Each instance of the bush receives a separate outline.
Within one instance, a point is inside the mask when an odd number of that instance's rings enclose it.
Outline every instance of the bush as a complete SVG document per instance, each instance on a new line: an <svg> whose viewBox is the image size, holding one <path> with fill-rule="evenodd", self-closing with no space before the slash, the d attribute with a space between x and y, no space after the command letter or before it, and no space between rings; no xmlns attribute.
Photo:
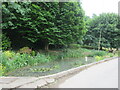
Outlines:
<svg viewBox="0 0 120 90"><path fill-rule="evenodd" d="M16 69L19 68L30 65L37 65L37 64L49 62L51 59L51 57L50 56L46 56L43 54L38 53L36 56L31 56L30 54L24 53L23 54L17 53L15 54L14 52L10 51L6 51L4 52L3 52L0 58L0 60L2 63L2 65L6 67L5 73L6 72L11 71Z"/></svg>
<svg viewBox="0 0 120 90"><path fill-rule="evenodd" d="M99 61L103 59L103 57L101 56L95 56L96 61Z"/></svg>
<svg viewBox="0 0 120 90"><path fill-rule="evenodd" d="M38 53L34 58L34 64L36 65L40 63L46 63L50 61L51 60L49 56L46 56L42 54ZM32 60L31 59L31 61L32 61Z"/></svg>
<svg viewBox="0 0 120 90"><path fill-rule="evenodd" d="M29 54L23 53L25 54L18 54L20 53L16 54L13 58L13 62L12 65L15 66L14 69L19 68L25 66L27 66L29 62L30 57L31 58Z"/></svg>
<svg viewBox="0 0 120 90"><path fill-rule="evenodd" d="M102 47L102 50L107 51L109 51L109 48L106 48Z"/></svg>
<svg viewBox="0 0 120 90"><path fill-rule="evenodd" d="M116 56L112 53L109 53L108 56L111 57Z"/></svg>
<svg viewBox="0 0 120 90"><path fill-rule="evenodd" d="M107 54L107 52L103 51L97 51L93 53L95 56L103 56Z"/></svg>
<svg viewBox="0 0 120 90"><path fill-rule="evenodd" d="M45 55L50 57L50 60L60 60L68 58L76 58L83 57L84 56L83 52L88 50L80 48L78 49L64 49L63 51L59 52L50 52Z"/></svg>
<svg viewBox="0 0 120 90"><path fill-rule="evenodd" d="M24 47L20 49L19 52L20 53L28 53L28 54L32 53L32 49L31 49L28 47Z"/></svg>
<svg viewBox="0 0 120 90"><path fill-rule="evenodd" d="M64 58L78 58L83 56L83 52L82 54L83 50L81 49L76 49L78 50L74 49L67 49L67 52L61 54L61 57Z"/></svg>
<svg viewBox="0 0 120 90"><path fill-rule="evenodd" d="M34 52L33 50L31 53L32 56L35 56L36 54L35 50Z"/></svg>
<svg viewBox="0 0 120 90"><path fill-rule="evenodd" d="M16 54L14 52L10 51L4 51L4 55L9 58L11 58Z"/></svg>
<svg viewBox="0 0 120 90"><path fill-rule="evenodd" d="M5 35L7 34L0 34L0 36L2 39L2 49L0 46L0 49L5 50L6 50L10 49L11 45L10 39Z"/></svg>
<svg viewBox="0 0 120 90"><path fill-rule="evenodd" d="M86 56L88 56L89 57L100 56L104 56L108 53L104 51L100 51L92 50L90 54Z"/></svg>
<svg viewBox="0 0 120 90"><path fill-rule="evenodd" d="M0 76L3 76L5 72L6 67L4 67L0 62Z"/></svg>
<svg viewBox="0 0 120 90"><path fill-rule="evenodd" d="M90 57L94 57L96 55L92 54L90 54L86 56Z"/></svg>

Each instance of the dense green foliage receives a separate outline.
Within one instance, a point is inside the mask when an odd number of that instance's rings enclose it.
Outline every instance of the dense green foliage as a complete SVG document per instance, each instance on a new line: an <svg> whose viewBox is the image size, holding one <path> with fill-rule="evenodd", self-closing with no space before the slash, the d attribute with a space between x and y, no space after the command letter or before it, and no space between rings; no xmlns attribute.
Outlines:
<svg viewBox="0 0 120 90"><path fill-rule="evenodd" d="M0 34L0 36L2 39L1 38L2 42L2 49L0 46L0 49L5 50L12 48L11 47L11 43L10 39L5 35L7 34Z"/></svg>
<svg viewBox="0 0 120 90"><path fill-rule="evenodd" d="M11 51L4 51L6 52L2 53L2 56L0 58L0 63L2 59L3 61L2 62L3 66L7 67L6 68L6 72L17 69L18 68L30 65L36 65L40 63L50 62L48 61L51 60L49 56L46 56L42 54L38 53L37 54L36 56L32 56L28 54L24 53L24 54L15 53Z"/></svg>
<svg viewBox="0 0 120 90"><path fill-rule="evenodd" d="M80 3L76 2L7 2L9 3L4 3L2 4L3 20L3 32L6 32L10 38L14 45L14 43L17 43L12 40L18 37L27 40L31 42L32 44L32 45L38 42L43 44L44 45L46 50L48 50L48 46L51 45L67 45L71 43L75 43L81 40L85 33L86 32L85 27L84 17L84 13L81 7ZM17 37L13 36L17 33Z"/></svg>
<svg viewBox="0 0 120 90"><path fill-rule="evenodd" d="M116 48L118 49L120 45L120 37L119 39L120 33L120 23L118 23L120 19L118 19L118 15L117 15L113 13L105 13L101 14L98 16L94 15L92 18L86 17L85 16L80 2L59 2L55 1L57 2L4 2L2 4L2 24L3 34L0 34L0 40L2 37L2 48L3 52L1 53L0 60L0 72L3 74L10 71L23 67L28 66L32 66L45 63L50 62L57 60L62 61L62 60L85 57L93 57L98 61L105 58L106 57L112 57L116 53L112 54L107 52L109 47L110 48ZM43 72L50 71L53 69L57 68L57 66L49 68L31 69L32 72ZM83 65L83 62L80 61L79 63L75 63L75 65ZM97 51L99 50L104 48L105 51ZM98 50L88 50L90 49L98 49ZM41 50L41 49L45 49L46 50ZM51 50L48 49L51 48ZM86 62L85 59L84 62ZM89 49L84 49L87 48ZM12 50L14 51L9 51Z"/></svg>
<svg viewBox="0 0 120 90"><path fill-rule="evenodd" d="M100 16L94 16L93 18L89 18L85 19L87 20L87 25L88 31L85 37L84 38L84 43L85 45L89 45L94 47L98 47L98 49L102 49L102 47L109 48L119 48L120 45L119 41L120 43L120 37L119 39L120 34L120 30L117 28L118 22L118 15L113 13L104 13L102 14L98 15Z"/></svg>

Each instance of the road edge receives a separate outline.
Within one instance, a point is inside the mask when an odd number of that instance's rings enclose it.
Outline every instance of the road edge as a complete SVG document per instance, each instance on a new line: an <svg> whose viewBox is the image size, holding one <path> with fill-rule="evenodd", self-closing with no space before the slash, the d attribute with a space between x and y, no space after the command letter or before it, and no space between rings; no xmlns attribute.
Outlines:
<svg viewBox="0 0 120 90"><path fill-rule="evenodd" d="M97 62L94 62L89 64L83 65L79 67L74 68L64 71L54 74L45 76L39 77L39 79L44 79L45 80L50 79L54 79L54 82L48 83L44 85L40 86L42 85L38 85L37 88L41 88L48 85L48 84L52 84L53 83L57 80L68 75L72 75L71 74L79 72L84 70L94 65L96 65L104 62L109 61L113 59L117 58L119 57L111 57L109 58L108 58L101 60Z"/></svg>
<svg viewBox="0 0 120 90"><path fill-rule="evenodd" d="M67 76L71 75L84 70L94 65L96 65L104 62L109 61L116 58L120 58L118 57L112 57L108 58L101 60L97 62L95 62L88 64L84 65L74 68L64 71L60 72L50 75L37 77L33 77L33 80L32 78L31 80L32 77L27 77L28 78L26 79L27 78L25 77L16 77L19 79L23 78L21 79L24 80L25 79L26 80L28 80L24 82L23 80L23 82L25 83L23 83L14 85L12 85L16 83L14 82L9 86L11 87L4 87L7 88L12 88L14 90L16 88L42 88L46 87L50 84L52 84L56 82L58 81L56 80L60 80L59 79L64 77ZM7 78L12 78L10 77L4 77Z"/></svg>

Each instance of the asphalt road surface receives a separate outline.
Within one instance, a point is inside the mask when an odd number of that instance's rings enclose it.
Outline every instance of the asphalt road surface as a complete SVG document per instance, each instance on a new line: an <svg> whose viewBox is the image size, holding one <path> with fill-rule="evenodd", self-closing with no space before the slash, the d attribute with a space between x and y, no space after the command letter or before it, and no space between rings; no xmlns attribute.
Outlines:
<svg viewBox="0 0 120 90"><path fill-rule="evenodd" d="M64 78L60 80L55 84L49 87L52 88L118 88L118 60L117 58L106 62L95 65L87 69L80 72L75 75L68 78Z"/></svg>

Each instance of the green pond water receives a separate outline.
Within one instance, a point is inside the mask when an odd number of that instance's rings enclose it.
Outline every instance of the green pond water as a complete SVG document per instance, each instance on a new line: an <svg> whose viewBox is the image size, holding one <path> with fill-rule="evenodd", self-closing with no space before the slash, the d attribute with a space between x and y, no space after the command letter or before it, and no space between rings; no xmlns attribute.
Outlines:
<svg viewBox="0 0 120 90"><path fill-rule="evenodd" d="M96 61L95 58L91 57L87 57L87 62L85 56L84 58L70 59L61 60L53 61L48 63L42 64L40 64L36 66L29 66L18 69L12 72L10 72L9 71L8 76L27 76L27 77L29 76L34 77L35 75L35 77L48 75L56 73L70 69L76 67L91 63Z"/></svg>

